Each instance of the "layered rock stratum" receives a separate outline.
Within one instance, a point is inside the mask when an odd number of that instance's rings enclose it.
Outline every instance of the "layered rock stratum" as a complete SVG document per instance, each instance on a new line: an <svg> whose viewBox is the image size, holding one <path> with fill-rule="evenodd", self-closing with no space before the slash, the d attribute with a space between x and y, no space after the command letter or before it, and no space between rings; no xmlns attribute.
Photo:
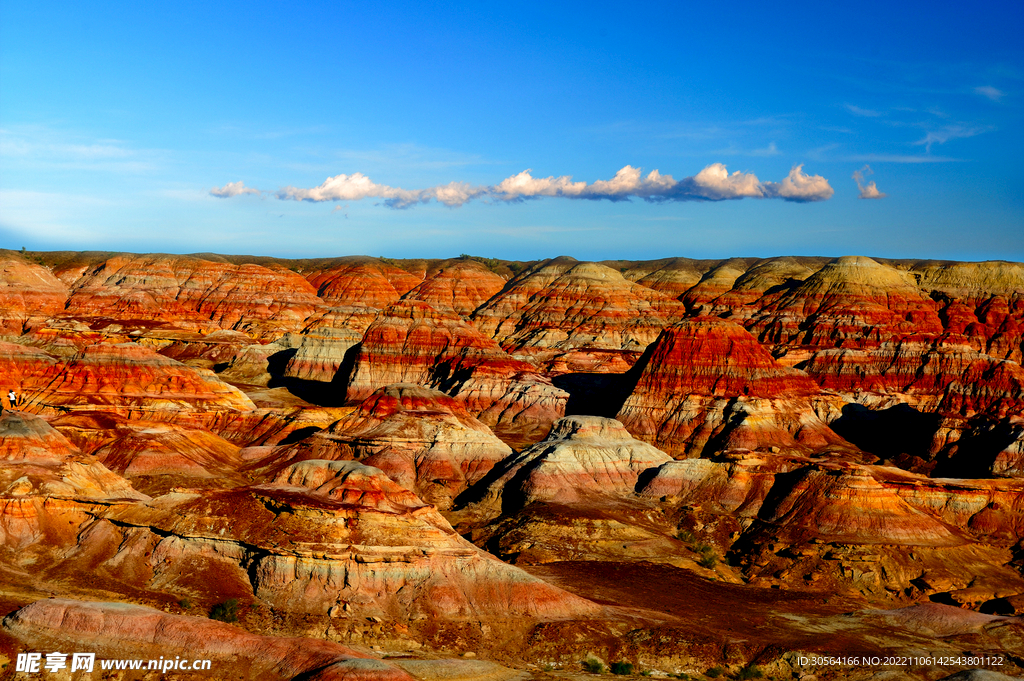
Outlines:
<svg viewBox="0 0 1024 681"><path fill-rule="evenodd" d="M361 256L296 260L244 256L2 251L0 261L0 612L0 664L25 650L78 645L115 657L208 653L228 678L509 679L521 671L575 673L587 656L692 678L718 667L734 678L753 678L753 664L771 678L868 678L878 669L810 669L798 661L804 653L1002 658L1001 670L1020 674L1024 627L1024 270L1021 263L802 257L583 262L567 257L531 262L478 258L394 260ZM970 664L904 667L904 678L932 681Z"/></svg>

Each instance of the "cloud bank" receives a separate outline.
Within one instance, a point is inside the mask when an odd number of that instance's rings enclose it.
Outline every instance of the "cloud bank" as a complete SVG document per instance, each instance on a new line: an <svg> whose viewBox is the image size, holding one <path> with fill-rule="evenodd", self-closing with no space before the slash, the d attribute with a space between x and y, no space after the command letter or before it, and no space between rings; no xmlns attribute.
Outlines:
<svg viewBox="0 0 1024 681"><path fill-rule="evenodd" d="M864 182L865 176L873 173L869 165L865 165L861 170L855 171L852 175L860 191L859 198L864 199L882 199L888 195L879 191L874 181Z"/></svg>
<svg viewBox="0 0 1024 681"><path fill-rule="evenodd" d="M261 194L260 190L253 188L249 188L245 187L243 181L237 182L229 182L223 187L210 189L210 194L215 197L220 198L228 198L240 195L253 194L257 195Z"/></svg>
<svg viewBox="0 0 1024 681"><path fill-rule="evenodd" d="M693 176L677 181L670 175L662 175L656 168L644 176L640 169L627 165L617 172L612 179L592 182L574 181L571 176L533 177L530 168L490 186L475 186L462 182L454 182L425 189L411 190L376 183L362 173L342 174L328 178L321 185L311 188L285 187L273 193L277 199L318 202L331 201L353 201L375 197L391 208L407 208L433 200L450 207L457 207L475 199L490 200L496 202L514 202L544 197L620 201L637 198L652 202L677 201L717 201L746 198L775 198L796 202L822 201L832 197L835 192L824 177L803 173L803 164L794 166L781 182L762 182L752 173L737 171L730 174L724 164L714 162ZM210 190L210 194L222 199L245 194L260 194L260 190L245 187L241 181Z"/></svg>

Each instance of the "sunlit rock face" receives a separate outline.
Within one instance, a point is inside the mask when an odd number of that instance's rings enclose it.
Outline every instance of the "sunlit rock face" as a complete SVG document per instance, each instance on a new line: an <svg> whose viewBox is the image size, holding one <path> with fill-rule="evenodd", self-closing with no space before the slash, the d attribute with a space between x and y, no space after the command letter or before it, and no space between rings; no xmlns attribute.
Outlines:
<svg viewBox="0 0 1024 681"><path fill-rule="evenodd" d="M382 470L392 479L441 509L450 508L454 498L488 474L494 466L512 453L511 448L496 437L491 430L472 415L463 403L441 392L413 384L395 384L378 389L358 406L351 414L303 440L277 449L273 455L259 461L257 470L272 473L296 461L308 459L355 460Z"/></svg>
<svg viewBox="0 0 1024 681"><path fill-rule="evenodd" d="M177 410L207 412L219 410L248 411L254 409L253 403L239 390L221 381L210 371L190 367L137 344L101 344L89 346L65 362L50 366L50 382L25 396L29 401L42 408L66 410L104 408L125 413L133 411L139 415L174 417Z"/></svg>
<svg viewBox="0 0 1024 681"><path fill-rule="evenodd" d="M351 659L323 639L353 643L359 650L444 657L471 651L513 663L577 665L590 654L681 674L765 660L766 650L805 650L812 644L1017 654L1022 623L985 614L1024 615L1024 376L1021 369L1024 275L1021 264L798 257L586 262L563 258L527 263L468 257L395 261L365 257L279 261L263 257L5 253L0 259L0 598L14 618L5 632L24 645L63 645L62 628L119 658L129 646L189 650L208 643L244 678L399 677L383 663ZM295 644L263 640L208 620L210 608L237 598L244 629L307 638ZM125 600L158 608L77 604L46 597L72 593L88 601ZM938 612L928 600L963 606Z"/></svg>
<svg viewBox="0 0 1024 681"><path fill-rule="evenodd" d="M147 496L135 490L129 482L106 467L95 457L83 453L42 419L32 415L5 410L0 417L0 557L18 562L34 562L35 549L73 542L78 530L91 519L90 511L99 503L145 500Z"/></svg>
<svg viewBox="0 0 1024 681"><path fill-rule="evenodd" d="M404 294L404 299L421 300L444 312L469 317L473 312L502 290L506 283L505 279L491 271L483 264L470 260L458 260L447 264L427 277L423 282Z"/></svg>
<svg viewBox="0 0 1024 681"><path fill-rule="evenodd" d="M500 430L530 433L546 430L548 424L563 414L567 393L556 388L530 365L515 359L502 350L497 343L460 318L442 313L421 301L405 300L389 306L367 330L358 350L347 388L346 399L350 402L364 399L380 387L395 383L414 383L439 389L457 398L484 423Z"/></svg>
<svg viewBox="0 0 1024 681"><path fill-rule="evenodd" d="M676 301L624 278L620 272L597 263L582 263L560 258L537 266L521 274L473 315L474 324L513 355L539 363L562 363L570 371L625 371L664 327L683 316L684 308Z"/></svg>
<svg viewBox="0 0 1024 681"><path fill-rule="evenodd" d="M0 330L5 334L20 335L34 319L42 321L63 311L67 298L67 288L48 268L13 257L0 260Z"/></svg>
<svg viewBox="0 0 1024 681"><path fill-rule="evenodd" d="M318 327L303 334L294 355L289 359L283 370L283 375L290 378L328 383L333 381L344 364L347 353L362 340L362 334L347 328Z"/></svg>
<svg viewBox="0 0 1024 681"><path fill-rule="evenodd" d="M84 270L69 286L68 313L126 319L156 320L174 322L185 328L214 329L219 328L243 330L258 336L301 328L302 321L324 306L313 287L299 275L278 265L267 267L251 264L235 265L189 257L124 255L111 258Z"/></svg>
<svg viewBox="0 0 1024 681"><path fill-rule="evenodd" d="M492 486L492 495L503 497L506 502L523 506L536 501L567 503L576 503L586 499L596 500L605 495L612 497L633 495L641 473L672 460L667 454L644 442L634 439L618 420L591 416L570 416L555 422L546 438L509 460L505 472Z"/></svg>
<svg viewBox="0 0 1024 681"><path fill-rule="evenodd" d="M760 312L747 327L763 342L821 347L869 347L893 338L919 334L937 334L943 331L935 302L919 289L911 275L863 256L850 256L837 259L816 272L792 290L776 294L773 299L765 300Z"/></svg>
<svg viewBox="0 0 1024 681"><path fill-rule="evenodd" d="M353 617L375 617L404 622L437 619L560 618L595 614L599 608L495 559L461 538L435 509L376 469L356 462L312 460L286 467L268 484L230 490L167 494L152 502L116 509L86 529L68 560L87 560L99 574L117 574L142 586L179 590L199 587L199 580L217 579L221 588L248 589L261 601L281 610L324 615L335 607Z"/></svg>
<svg viewBox="0 0 1024 681"><path fill-rule="evenodd" d="M413 681L407 673L386 663L332 642L305 638L262 636L250 633L229 624L204 618L169 614L153 608L116 602L87 602L61 598L37 601L18 610L3 620L4 632L32 648L61 650L76 646L87 648L102 659L131 657L172 662L182 659L190 666L194 660L210 660L210 671L203 670L195 674L211 674L230 666L233 678L254 679L291 679L297 677L324 679L358 679L368 681Z"/></svg>
<svg viewBox="0 0 1024 681"><path fill-rule="evenodd" d="M687 320L666 329L648 351L640 365L636 384L616 417L636 436L676 455L697 455L706 447L755 449L759 448L814 449L844 442L817 415L818 411L839 398L822 394L820 388L806 373L782 366L741 326L718 318L704 317Z"/></svg>

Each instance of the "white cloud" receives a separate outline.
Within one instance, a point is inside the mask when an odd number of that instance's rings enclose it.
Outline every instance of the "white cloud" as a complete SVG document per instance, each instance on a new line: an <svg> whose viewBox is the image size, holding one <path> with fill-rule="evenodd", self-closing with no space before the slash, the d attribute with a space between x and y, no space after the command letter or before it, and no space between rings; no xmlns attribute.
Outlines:
<svg viewBox="0 0 1024 681"><path fill-rule="evenodd" d="M937 130L927 132L924 138L913 143L916 145L925 145L926 152L930 152L931 146L935 143L943 144L952 139L972 137L989 131L993 128L989 126L983 127L969 127L962 125L949 125Z"/></svg>
<svg viewBox="0 0 1024 681"><path fill-rule="evenodd" d="M260 190L244 186L244 182L240 181L236 182L230 182L222 187L215 187L210 190L209 194L215 197L222 198L229 198L237 196L250 194L259 195L261 194Z"/></svg>
<svg viewBox="0 0 1024 681"><path fill-rule="evenodd" d="M980 86L975 88L974 87L974 92L987 98L994 102L998 102L1006 95L1003 91L991 86Z"/></svg>
<svg viewBox="0 0 1024 681"><path fill-rule="evenodd" d="M507 200L514 200L520 198L547 196L579 196L586 188L586 182L573 182L570 176L535 178L531 176L531 170L527 169L516 175L507 178L493 188L495 196Z"/></svg>
<svg viewBox="0 0 1024 681"><path fill-rule="evenodd" d="M863 117L878 117L883 115L881 112L863 108L848 103L844 105L846 109L855 115Z"/></svg>
<svg viewBox="0 0 1024 681"><path fill-rule="evenodd" d="M869 165L865 165L861 170L855 171L852 175L860 191L859 198L864 199L879 199L888 195L879 191L874 181L864 182L865 176L874 174Z"/></svg>
<svg viewBox="0 0 1024 681"><path fill-rule="evenodd" d="M464 182L454 182L425 189L409 190L376 183L362 173L342 174L328 178L321 185L311 188L284 187L274 194L278 199L319 202L328 201L354 201L366 198L378 198L391 208L408 208L419 203L438 202L450 207L457 207L475 199L486 198L508 202L541 197L619 201L638 198L653 202L701 200L712 201L746 198L777 198L800 202L826 200L834 194L826 179L820 176L810 176L802 172L802 165L795 166L781 183L761 182L753 173L737 171L730 174L724 164L713 162L694 176L677 181L670 175L661 174L656 168L643 177L640 169L629 165L623 167L610 180L597 180L590 184L564 176L533 177L529 168L492 186L474 186ZM260 194L259 190L245 187L241 181L210 190L212 195L225 198L245 194Z"/></svg>
<svg viewBox="0 0 1024 681"><path fill-rule="evenodd" d="M735 171L730 175L725 165L720 163L715 163L706 167L693 177L688 179L692 181L694 196L714 200L731 199L747 197L762 198L766 195L764 186L754 174Z"/></svg>
<svg viewBox="0 0 1024 681"><path fill-rule="evenodd" d="M824 177L817 175L808 175L802 171L803 163L793 167L787 177L780 183L764 182L766 195L781 198L792 201L801 202L823 201L831 198L835 192Z"/></svg>
<svg viewBox="0 0 1024 681"><path fill-rule="evenodd" d="M756 149L749 153L754 156L775 156L780 154L781 152L778 150L775 142L771 142L766 148L762 149Z"/></svg>

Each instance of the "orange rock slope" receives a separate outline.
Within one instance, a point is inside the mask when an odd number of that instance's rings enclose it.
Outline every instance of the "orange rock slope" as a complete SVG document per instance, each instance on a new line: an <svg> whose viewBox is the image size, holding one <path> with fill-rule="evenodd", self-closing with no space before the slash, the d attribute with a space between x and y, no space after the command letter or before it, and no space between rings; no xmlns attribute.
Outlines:
<svg viewBox="0 0 1024 681"><path fill-rule="evenodd" d="M701 317L687 320L664 330L634 370L637 382L619 412L618 417L634 435L679 455L697 455L705 449L756 448L817 449L845 443L817 415L842 399L835 395L826 395L806 373L782 366L742 327L719 318Z"/></svg>
<svg viewBox="0 0 1024 681"><path fill-rule="evenodd" d="M472 647L513 662L577 664L588 654L693 676L721 663L736 677L754 660L779 677L803 673L773 651L874 645L889 635L888 649L929 646L898 608L935 601L1007 616L1024 613L1024 271L1021 264L801 257L585 262L564 257L527 263L475 258L400 261L363 257L285 261L257 256L3 253L0 265L0 603L8 617L0 644L60 641L54 621L73 618L73 638L111 649L122 640L145 651L160 634L175 651L206 645L249 678L402 677L404 673L327 644L272 640L144 608L47 600L48 595L129 601L173 612L239 599L247 629L387 646L404 654L422 645L428 658ZM666 584L687 584L686 613L659 610L659 584L560 583L572 593L517 566L545 575L666 574ZM704 638L706 595L729 593L731 613L758 602L758 625ZM943 641L944 650L964 652L974 645L1000 655L1020 648L1017 623L985 619L986 636ZM875 607L890 615L857 614L857 628L817 619L827 606L836 615ZM795 621L825 635L784 639ZM291 668L270 660L265 650L292 658ZM643 607L622 599L625 592L647 595ZM5 395L12 388L21 399L13 411Z"/></svg>

